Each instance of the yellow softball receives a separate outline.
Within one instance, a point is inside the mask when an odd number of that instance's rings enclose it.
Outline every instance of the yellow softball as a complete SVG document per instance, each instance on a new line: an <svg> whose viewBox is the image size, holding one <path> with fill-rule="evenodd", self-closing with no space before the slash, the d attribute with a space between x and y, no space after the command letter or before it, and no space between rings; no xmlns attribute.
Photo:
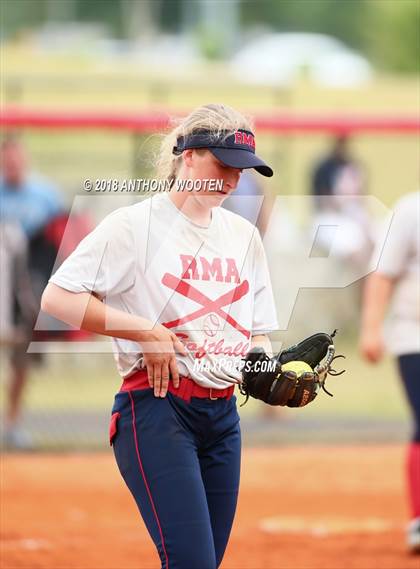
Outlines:
<svg viewBox="0 0 420 569"><path fill-rule="evenodd" d="M281 366L281 369L283 372L288 371L294 371L299 378L303 373L307 372L311 372L313 371L311 367L306 362L302 361L289 361L291 362L286 363Z"/></svg>

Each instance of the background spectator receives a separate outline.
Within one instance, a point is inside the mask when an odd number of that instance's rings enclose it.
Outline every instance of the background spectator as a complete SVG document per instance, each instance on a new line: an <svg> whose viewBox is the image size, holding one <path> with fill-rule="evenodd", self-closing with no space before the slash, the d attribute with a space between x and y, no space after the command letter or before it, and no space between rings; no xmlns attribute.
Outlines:
<svg viewBox="0 0 420 569"><path fill-rule="evenodd" d="M400 374L414 419L414 428L411 441L408 448L406 480L407 479L411 520L407 534L408 548L420 553L420 295L420 191L406 196L397 203L389 234L384 246L377 271L370 276L366 286L363 310L362 332L360 345L362 354L366 360L372 363L378 363L383 356L386 348L396 357ZM386 311L391 304L390 316L385 331L383 327Z"/></svg>
<svg viewBox="0 0 420 569"><path fill-rule="evenodd" d="M10 356L11 369L8 384L4 432L4 444L10 448L27 448L31 446L30 437L19 428L23 396L30 366L34 359L40 360L40 354L28 354L27 349L31 339L34 322L39 311L40 295L48 280L57 251L49 259L45 254L45 243L42 235L49 222L65 212L61 197L50 182L38 176L29 173L27 152L19 138L10 135L2 142L0 153L1 176L0 181L0 214L2 245L2 312L1 316L2 342L11 345Z"/></svg>

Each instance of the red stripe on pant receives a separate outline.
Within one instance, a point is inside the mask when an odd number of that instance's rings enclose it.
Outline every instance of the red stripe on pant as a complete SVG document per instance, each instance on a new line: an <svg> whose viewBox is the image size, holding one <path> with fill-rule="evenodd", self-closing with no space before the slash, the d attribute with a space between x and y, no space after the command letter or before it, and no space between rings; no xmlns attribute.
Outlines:
<svg viewBox="0 0 420 569"><path fill-rule="evenodd" d="M169 569L169 562L162 530L158 515L155 506L147 480L144 471L142 463L140 456L136 428L136 417L135 413L134 402L131 392L128 392L130 399L131 403L132 417L132 421L133 433L136 451L138 461L140 470L153 511L158 527L163 549L164 550L166 565L166 569Z"/></svg>

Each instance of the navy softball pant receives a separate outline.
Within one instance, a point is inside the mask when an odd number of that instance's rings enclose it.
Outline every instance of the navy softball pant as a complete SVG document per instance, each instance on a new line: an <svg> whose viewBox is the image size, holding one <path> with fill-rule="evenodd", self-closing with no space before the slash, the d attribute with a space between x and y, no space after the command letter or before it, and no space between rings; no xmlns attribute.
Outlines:
<svg viewBox="0 0 420 569"><path fill-rule="evenodd" d="M235 396L215 400L194 398L188 402L168 392L165 398L155 398L151 389L117 393L112 411L111 436L116 460L122 476L136 501L142 517L158 551L162 569L216 569L221 563L228 541L236 509L239 485L241 442L240 428Z"/></svg>
<svg viewBox="0 0 420 569"><path fill-rule="evenodd" d="M411 354L402 355L398 357L398 364L400 373L405 389L407 399L411 409L414 425L412 440L413 442L420 443L420 353L413 353Z"/></svg>

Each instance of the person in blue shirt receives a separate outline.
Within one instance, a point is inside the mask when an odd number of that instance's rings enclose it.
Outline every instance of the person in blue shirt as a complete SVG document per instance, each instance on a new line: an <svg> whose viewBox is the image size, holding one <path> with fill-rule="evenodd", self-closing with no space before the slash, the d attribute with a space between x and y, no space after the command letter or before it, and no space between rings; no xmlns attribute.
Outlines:
<svg viewBox="0 0 420 569"><path fill-rule="evenodd" d="M64 205L61 196L53 185L47 180L37 175L28 173L28 158L25 148L18 138L10 137L4 140L1 146L0 208L1 220L18 222L29 240L39 231L54 217L63 211Z"/></svg>
<svg viewBox="0 0 420 569"><path fill-rule="evenodd" d="M9 301L11 308L13 323L16 329L24 328L27 332L24 339L20 334L18 340L10 342L11 369L5 413L4 442L6 447L19 448L31 447L30 438L19 428L24 390L27 380L31 359L27 353L35 318L39 310L40 295L45 285L42 275L42 267L37 267L38 261L43 255L38 255L36 250L40 241L39 237L49 222L65 211L63 200L59 193L49 181L29 172L29 161L27 152L21 140L16 135L8 135L2 142L0 148L0 224L7 226L14 226L19 230L26 241L29 254L27 270L29 271L32 288L31 292L38 310L32 310L33 318L32 322L27 322L28 311L10 295Z"/></svg>

